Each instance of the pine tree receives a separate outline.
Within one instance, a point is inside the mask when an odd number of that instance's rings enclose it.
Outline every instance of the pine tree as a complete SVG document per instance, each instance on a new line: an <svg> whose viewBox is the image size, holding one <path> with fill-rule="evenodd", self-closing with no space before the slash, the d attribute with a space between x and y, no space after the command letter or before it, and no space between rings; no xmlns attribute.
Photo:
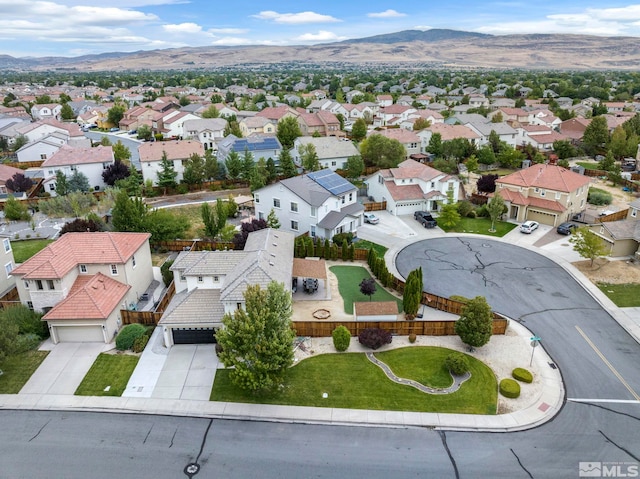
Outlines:
<svg viewBox="0 0 640 479"><path fill-rule="evenodd" d="M282 226L281 225L278 218L276 213L275 212L274 208L271 208L266 220L269 228L278 229Z"/></svg>
<svg viewBox="0 0 640 479"><path fill-rule="evenodd" d="M177 185L176 179L177 177L177 173L174 166L173 161L168 159L166 151L163 151L160 164L160 170L157 174L157 183L163 190L165 195L168 188L175 188Z"/></svg>
<svg viewBox="0 0 640 479"><path fill-rule="evenodd" d="M239 179L241 177L243 164L242 160L237 152L231 151L225 160L225 165L227 172L227 176L229 179L234 181Z"/></svg>
<svg viewBox="0 0 640 479"><path fill-rule="evenodd" d="M296 176L298 172L293 160L292 156L288 150L283 149L280 153L279 158L279 167L281 174L284 178L290 178Z"/></svg>

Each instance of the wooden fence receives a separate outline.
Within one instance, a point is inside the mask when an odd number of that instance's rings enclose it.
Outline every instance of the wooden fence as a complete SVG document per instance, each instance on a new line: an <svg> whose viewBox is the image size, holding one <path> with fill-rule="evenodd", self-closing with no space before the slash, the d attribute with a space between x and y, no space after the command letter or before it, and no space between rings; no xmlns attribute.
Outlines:
<svg viewBox="0 0 640 479"><path fill-rule="evenodd" d="M376 202L364 203L365 212L366 211L381 211L386 210L387 206L387 201L382 201L384 202Z"/></svg>
<svg viewBox="0 0 640 479"><path fill-rule="evenodd" d="M626 219L628 217L629 209L625 209L608 215L596 217L595 220L598 223L610 222L622 220Z"/></svg>
<svg viewBox="0 0 640 479"><path fill-rule="evenodd" d="M0 308L4 309L5 308L21 304L20 301L18 291L15 285L13 288L3 295L0 299Z"/></svg>
<svg viewBox="0 0 640 479"><path fill-rule="evenodd" d="M173 240L171 241L162 241L154 242L151 246L154 250L167 251L184 251L191 250L196 251L229 250L235 249L234 243L203 240Z"/></svg>
<svg viewBox="0 0 640 479"><path fill-rule="evenodd" d="M157 325L169 303L175 294L175 283L172 281L157 305L154 311L142 311L120 310L120 315L123 325L134 324L134 323L146 325Z"/></svg>
<svg viewBox="0 0 640 479"><path fill-rule="evenodd" d="M618 182L620 186L628 189L629 191L634 192L640 190L640 185L634 181L640 179L640 174L631 174L631 181L623 178ZM584 175L590 177L604 177L608 178L609 172L602 170L584 169Z"/></svg>

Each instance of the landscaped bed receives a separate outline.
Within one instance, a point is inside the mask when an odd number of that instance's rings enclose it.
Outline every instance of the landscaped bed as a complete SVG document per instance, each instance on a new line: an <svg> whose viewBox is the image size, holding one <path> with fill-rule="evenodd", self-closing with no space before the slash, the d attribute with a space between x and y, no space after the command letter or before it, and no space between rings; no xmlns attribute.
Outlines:
<svg viewBox="0 0 640 479"><path fill-rule="evenodd" d="M75 392L76 395L91 396L121 396L138 362L139 357L135 355L121 354L108 354L102 353L98 357ZM107 391L104 390L109 387Z"/></svg>
<svg viewBox="0 0 640 479"><path fill-rule="evenodd" d="M517 225L513 223L498 221L495 222L495 232L490 232L491 224L491 220L488 218L462 218L456 227L447 229L443 228L442 229L447 232L471 233L498 237L502 237L516 227Z"/></svg>
<svg viewBox="0 0 640 479"><path fill-rule="evenodd" d="M361 293L359 285L363 279L372 278L366 268L359 266L333 266L329 268L331 272L335 274L338 280L338 286L339 292L344 302L344 309L347 314L353 314L353 302L379 301L396 301L398 305L398 311L402 312L403 305L402 301L387 291L380 283L376 282L376 292L371 298Z"/></svg>
<svg viewBox="0 0 640 479"><path fill-rule="evenodd" d="M470 366L471 378L463 384L457 392L441 395L426 394L412 387L395 383L388 379L380 368L370 362L364 353L344 353L340 354L324 354L307 358L288 370L285 388L279 392L255 396L236 387L231 383L228 370L218 370L211 395L211 400L218 401L358 409L480 414L496 414L497 404L497 382L494 374L489 367L472 357L468 357ZM414 346L376 353L376 357L389 365L396 375L417 381L428 386L440 388L450 386L452 381L451 377L444 368L444 358L453 351L445 348Z"/></svg>
<svg viewBox="0 0 640 479"><path fill-rule="evenodd" d="M6 357L0 364L0 369L3 373L0 377L0 394L17 394L48 355L48 351L35 351L33 350L22 353Z"/></svg>

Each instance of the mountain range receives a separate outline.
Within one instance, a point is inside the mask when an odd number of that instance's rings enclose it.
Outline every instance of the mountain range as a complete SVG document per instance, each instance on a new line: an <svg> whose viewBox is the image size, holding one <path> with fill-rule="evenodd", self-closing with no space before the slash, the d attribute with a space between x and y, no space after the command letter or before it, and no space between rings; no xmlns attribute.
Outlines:
<svg viewBox="0 0 640 479"><path fill-rule="evenodd" d="M16 58L0 54L0 69L15 71L48 71L87 72L141 70L182 70L228 68L258 68L270 65L295 67L326 66L347 67L384 65L402 68L453 68L595 70L636 70L640 68L640 37L605 37L589 35L555 34L492 35L444 29L412 30L311 46L283 46L191 47L131 52L119 52L71 57Z"/></svg>

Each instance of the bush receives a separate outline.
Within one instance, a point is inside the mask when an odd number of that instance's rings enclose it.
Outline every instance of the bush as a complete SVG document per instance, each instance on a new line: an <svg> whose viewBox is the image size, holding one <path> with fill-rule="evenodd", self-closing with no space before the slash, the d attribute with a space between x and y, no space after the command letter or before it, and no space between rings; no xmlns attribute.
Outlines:
<svg viewBox="0 0 640 479"><path fill-rule="evenodd" d="M215 351L217 355L220 355L223 351L223 347L219 343L215 343Z"/></svg>
<svg viewBox="0 0 640 479"><path fill-rule="evenodd" d="M464 217L468 216L470 212L474 209L472 204L468 201L464 200L466 201L461 201L457 203L457 209L459 214L463 217Z"/></svg>
<svg viewBox="0 0 640 479"><path fill-rule="evenodd" d="M150 337L146 334L142 334L144 335L138 337L134 340L132 348L133 352L137 353L141 353L145 348L148 343Z"/></svg>
<svg viewBox="0 0 640 479"><path fill-rule="evenodd" d="M460 353L452 353L447 356L445 360L445 366L452 374L457 375L461 375L469 371L469 366L467 358L464 354Z"/></svg>
<svg viewBox="0 0 640 479"><path fill-rule="evenodd" d="M511 398L515 398L519 397L520 393L520 386L517 381L509 378L505 378L500 381L499 386L499 391L504 397Z"/></svg>
<svg viewBox="0 0 640 479"><path fill-rule="evenodd" d="M129 324L124 327L116 337L116 348L119 350L127 350L132 348L136 339L140 337L145 335L146 329L143 325L139 324Z"/></svg>
<svg viewBox="0 0 640 479"><path fill-rule="evenodd" d="M600 206L608 205L612 203L612 197L611 193L607 192L607 191L596 188L589 188L588 196L587 201L588 203L593 205Z"/></svg>
<svg viewBox="0 0 640 479"><path fill-rule="evenodd" d="M472 210L465 216L473 219L477 217L477 215L476 210Z"/></svg>
<svg viewBox="0 0 640 479"><path fill-rule="evenodd" d="M162 265L160 269L164 284L168 287L171 282L174 278L173 271L170 271L169 267L170 268L174 262L174 260L166 260Z"/></svg>
<svg viewBox="0 0 640 479"><path fill-rule="evenodd" d="M515 368L512 372L512 377L517 380L523 382L528 383L532 383L533 381L533 376L531 372L523 368Z"/></svg>
<svg viewBox="0 0 640 479"><path fill-rule="evenodd" d="M338 246L342 246L343 242L347 241L347 245L351 245L353 238L353 233L349 232L347 233L341 233L337 234L332 237L332 242Z"/></svg>
<svg viewBox="0 0 640 479"><path fill-rule="evenodd" d="M390 332L379 328L367 328L360 333L358 337L359 342L364 346L369 348L375 350L386 344L390 344L392 341L392 336Z"/></svg>
<svg viewBox="0 0 640 479"><path fill-rule="evenodd" d="M36 349L39 345L41 341L41 337L35 334L19 334L16 339L13 352L17 354Z"/></svg>
<svg viewBox="0 0 640 479"><path fill-rule="evenodd" d="M177 193L180 194L185 194L189 192L189 186L186 184L179 184L176 188Z"/></svg>
<svg viewBox="0 0 640 479"><path fill-rule="evenodd" d="M409 342L412 344L416 342L417 338L416 334L414 333L410 333L408 337Z"/></svg>
<svg viewBox="0 0 640 479"><path fill-rule="evenodd" d="M31 310L23 305L16 305L2 310L1 316L19 327L19 334L24 335L35 335L42 339L49 337L49 331L46 322L41 320L42 315Z"/></svg>
<svg viewBox="0 0 640 479"><path fill-rule="evenodd" d="M477 217L489 217L489 212L488 212L486 204L480 206L476 209L476 213Z"/></svg>
<svg viewBox="0 0 640 479"><path fill-rule="evenodd" d="M332 333L333 343L336 350L340 352L343 352L347 350L350 344L351 336L350 332L345 326L341 325L334 329Z"/></svg>
<svg viewBox="0 0 640 479"><path fill-rule="evenodd" d="M453 295L448 298L451 300L466 304L471 300L469 298L459 295Z"/></svg>

